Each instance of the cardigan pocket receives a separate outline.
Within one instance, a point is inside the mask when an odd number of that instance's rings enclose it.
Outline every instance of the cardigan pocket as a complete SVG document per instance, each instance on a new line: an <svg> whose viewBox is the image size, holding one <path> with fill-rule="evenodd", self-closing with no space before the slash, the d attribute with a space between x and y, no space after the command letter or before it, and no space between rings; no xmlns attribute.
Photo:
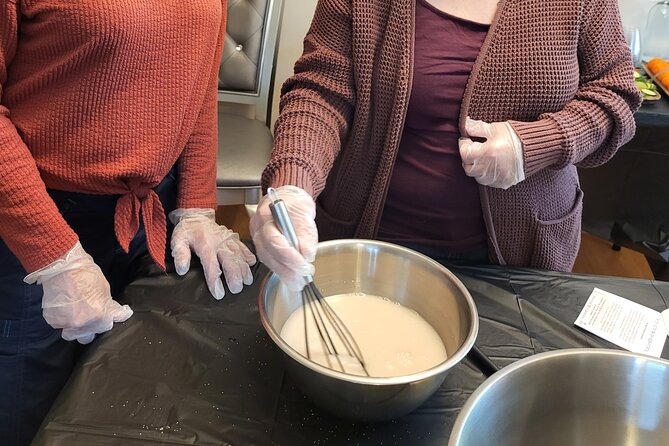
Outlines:
<svg viewBox="0 0 669 446"><path fill-rule="evenodd" d="M583 204L583 191L578 187L575 202L568 214L558 220L545 221L535 218L536 227L531 267L542 269L567 272L571 271L579 249L580 241L581 220Z"/></svg>
<svg viewBox="0 0 669 446"><path fill-rule="evenodd" d="M356 222L346 221L335 217L322 206L319 199L316 202L316 222L319 234L319 241L331 240L336 239L351 238L355 236Z"/></svg>

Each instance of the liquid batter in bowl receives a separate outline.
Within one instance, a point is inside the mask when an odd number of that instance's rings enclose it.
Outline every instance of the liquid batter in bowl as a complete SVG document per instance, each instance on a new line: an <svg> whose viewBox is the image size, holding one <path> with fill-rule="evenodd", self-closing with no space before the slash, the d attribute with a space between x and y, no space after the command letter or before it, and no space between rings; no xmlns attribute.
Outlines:
<svg viewBox="0 0 669 446"><path fill-rule="evenodd" d="M372 377L385 377L402 376L425 371L447 360L447 353L440 337L432 327L414 311L382 297L357 293L348 293L325 298L355 339L363 355L367 370ZM339 355L345 370L340 368L336 360L328 362L311 312L307 309L307 333L311 359L324 366L356 375L365 375L356 358ZM303 306L292 313L283 326L280 335L291 347L306 356ZM337 345L338 351L345 351L342 345Z"/></svg>

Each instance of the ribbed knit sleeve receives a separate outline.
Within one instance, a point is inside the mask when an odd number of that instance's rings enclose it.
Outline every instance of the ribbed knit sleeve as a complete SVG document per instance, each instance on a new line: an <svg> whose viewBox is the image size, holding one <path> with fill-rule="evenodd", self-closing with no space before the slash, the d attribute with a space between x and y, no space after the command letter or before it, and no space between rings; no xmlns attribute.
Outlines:
<svg viewBox="0 0 669 446"><path fill-rule="evenodd" d="M12 0L4 0L0 9L0 237L17 257L27 271L31 272L49 264L66 253L77 242L77 236L66 223L48 194L30 151L23 141L11 119L11 113L2 100L3 86L7 80L7 71L17 48L17 36L20 17L18 4Z"/></svg>
<svg viewBox="0 0 669 446"><path fill-rule="evenodd" d="M613 0L591 0L585 4L579 37L578 50L580 78L578 90L573 99L560 111L541 115L537 122L526 122L510 121L523 143L525 171L526 177L546 167L557 169L573 163L581 167L595 167L608 161L619 148L634 136L635 126L633 115L640 105L641 97L633 82L631 57L622 32L617 2Z"/></svg>
<svg viewBox="0 0 669 446"><path fill-rule="evenodd" d="M351 0L328 0L318 2L312 23L304 42L304 53L295 65L295 74L283 84L280 106L280 115L275 126L275 144L271 160L263 174L263 187L291 184L303 188L315 197L322 191L328 174L348 132L354 111L355 93L352 65L353 61L351 45Z"/></svg>
<svg viewBox="0 0 669 446"><path fill-rule="evenodd" d="M217 125L218 104L217 100L218 90L218 71L221 59L227 18L226 7L227 1L223 0L221 4L222 20L218 35L216 47L209 73L207 88L195 126L178 161L179 179L177 208L215 208L217 203L216 196L216 177L218 144Z"/></svg>

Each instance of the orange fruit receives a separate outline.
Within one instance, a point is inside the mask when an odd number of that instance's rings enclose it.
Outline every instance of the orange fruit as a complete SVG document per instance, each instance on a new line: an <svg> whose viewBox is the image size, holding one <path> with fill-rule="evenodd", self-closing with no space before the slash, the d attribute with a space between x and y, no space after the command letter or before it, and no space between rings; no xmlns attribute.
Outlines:
<svg viewBox="0 0 669 446"><path fill-rule="evenodd" d="M664 71L657 76L657 80L667 89L669 89L669 71Z"/></svg>
<svg viewBox="0 0 669 446"><path fill-rule="evenodd" d="M669 67L669 62L660 58L654 58L647 62L646 66L651 73L655 74Z"/></svg>

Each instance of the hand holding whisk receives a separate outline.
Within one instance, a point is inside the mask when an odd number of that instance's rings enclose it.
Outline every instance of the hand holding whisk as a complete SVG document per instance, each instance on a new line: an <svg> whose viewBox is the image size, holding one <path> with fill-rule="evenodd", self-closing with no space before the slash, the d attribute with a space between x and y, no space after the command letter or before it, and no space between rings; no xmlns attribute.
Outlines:
<svg viewBox="0 0 669 446"><path fill-rule="evenodd" d="M304 277L306 284L301 292L303 307L304 329L305 342L307 357L313 361L321 353L324 357L328 368L345 372L369 376L361 350L346 325L323 297L314 283L312 275L308 275ZM270 201L269 206L276 225L292 246L299 251L299 241L296 234L284 203L278 196L274 189L269 188L267 194ZM308 319L307 313L310 313L313 324L318 335L319 346L309 346ZM337 364L333 363L333 357Z"/></svg>

